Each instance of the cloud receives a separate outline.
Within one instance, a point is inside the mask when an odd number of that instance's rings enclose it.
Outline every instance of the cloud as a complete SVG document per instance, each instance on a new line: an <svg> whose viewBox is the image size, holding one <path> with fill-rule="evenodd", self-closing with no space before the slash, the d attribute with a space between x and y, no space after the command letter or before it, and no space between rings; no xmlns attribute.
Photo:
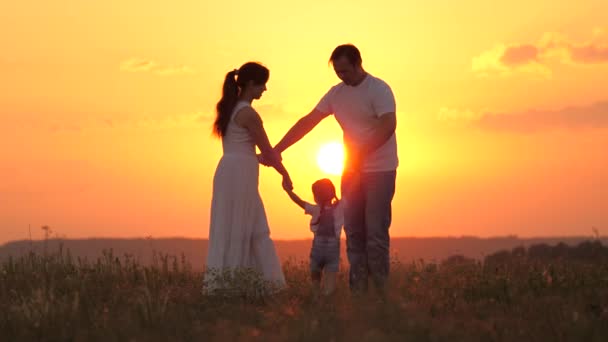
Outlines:
<svg viewBox="0 0 608 342"><path fill-rule="evenodd" d="M596 63L603 63L608 62L608 46L598 46L587 44L589 45L578 46L574 46L570 47L570 55L573 61L577 63L589 64Z"/></svg>
<svg viewBox="0 0 608 342"><path fill-rule="evenodd" d="M288 111L285 104L279 103L268 103L256 106L256 110L264 120L267 118L273 120L281 118L289 118Z"/></svg>
<svg viewBox="0 0 608 342"><path fill-rule="evenodd" d="M605 101L586 106L577 106L567 107L556 110L531 110L519 113L506 113L494 114L488 113L481 116L476 122L479 127L491 130L525 132L529 132L553 129L577 129L608 128L608 101Z"/></svg>
<svg viewBox="0 0 608 342"><path fill-rule="evenodd" d="M538 60L538 55L539 51L537 47L528 44L528 45L511 46L505 49L505 50L500 58L500 60L504 65L513 67L530 63L534 62Z"/></svg>
<svg viewBox="0 0 608 342"><path fill-rule="evenodd" d="M540 62L537 49L533 46L529 45L519 45L513 46L497 45L494 47L484 52L478 56L473 58L472 63L472 69L478 76L485 77L493 75L504 76L508 76L516 72L526 73L546 78L551 77L551 70L546 66Z"/></svg>
<svg viewBox="0 0 608 342"><path fill-rule="evenodd" d="M194 69L188 66L184 66L182 65L180 66L170 66L160 69L156 70L156 73L160 75L172 75L187 74L191 74L196 73Z"/></svg>
<svg viewBox="0 0 608 342"><path fill-rule="evenodd" d="M456 109L452 108L442 107L437 114L437 119L441 121L467 121L478 120L481 116L481 114L470 109Z"/></svg>
<svg viewBox="0 0 608 342"><path fill-rule="evenodd" d="M161 129L185 127L188 127L205 122L209 122L208 115L200 111L196 111L196 112L180 114L168 115L160 117L153 117L155 118L147 117L141 118L134 122L135 126L142 128Z"/></svg>
<svg viewBox="0 0 608 342"><path fill-rule="evenodd" d="M183 113L167 114L155 116L123 115L119 117L99 119L93 123L89 123L88 128L115 129L131 129L135 128L159 130L196 127L201 124L213 123L214 115L200 111L193 111L188 113Z"/></svg>
<svg viewBox="0 0 608 342"><path fill-rule="evenodd" d="M80 132L83 130L81 126L72 124L54 124L50 127L50 131L54 133L75 133Z"/></svg>
<svg viewBox="0 0 608 342"><path fill-rule="evenodd" d="M551 73L550 64L555 63L578 65L590 65L602 63L608 63L608 39L606 39L605 31L601 29L595 29L589 41L580 43L573 42L561 33L550 32L543 34L537 43L499 44L481 53L472 59L471 69L478 75L484 77L492 75L507 76L517 72L524 72L546 77L550 77Z"/></svg>
<svg viewBox="0 0 608 342"><path fill-rule="evenodd" d="M185 74L191 74L196 72L193 68L188 66L182 65L164 65L160 64L153 60L149 60L140 58L131 58L124 61L120 63L120 70L127 72L151 72L158 75L165 76Z"/></svg>
<svg viewBox="0 0 608 342"><path fill-rule="evenodd" d="M122 71L133 72L145 72L153 70L157 66L156 62L150 60L146 60L138 58L132 58L122 62L120 68Z"/></svg>
<svg viewBox="0 0 608 342"><path fill-rule="evenodd" d="M268 103L262 105L256 106L255 109L260 115L264 122L274 122L277 120L287 118L292 118L292 116L289 116L285 106L281 104ZM213 124L215 120L216 116L215 110L211 111L200 111L196 112L195 117L196 115L195 121L202 124Z"/></svg>
<svg viewBox="0 0 608 342"><path fill-rule="evenodd" d="M196 120L198 123L205 124L210 124L214 122L216 114L213 112L206 112L198 111L197 114Z"/></svg>

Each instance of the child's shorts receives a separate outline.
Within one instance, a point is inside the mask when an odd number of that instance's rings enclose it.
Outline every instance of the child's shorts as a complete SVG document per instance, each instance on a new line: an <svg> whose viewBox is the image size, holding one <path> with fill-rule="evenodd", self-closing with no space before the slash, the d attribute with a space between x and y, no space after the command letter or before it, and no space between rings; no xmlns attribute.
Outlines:
<svg viewBox="0 0 608 342"><path fill-rule="evenodd" d="M320 272L324 270L330 272L338 272L339 268L340 250L340 241L337 237L321 236L314 236L310 257L310 269L311 273Z"/></svg>

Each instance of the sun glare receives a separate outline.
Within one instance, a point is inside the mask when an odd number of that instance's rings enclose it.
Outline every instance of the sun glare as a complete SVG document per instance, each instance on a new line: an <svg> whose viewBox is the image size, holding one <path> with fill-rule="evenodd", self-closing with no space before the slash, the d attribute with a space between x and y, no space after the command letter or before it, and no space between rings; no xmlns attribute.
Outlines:
<svg viewBox="0 0 608 342"><path fill-rule="evenodd" d="M342 173L344 160L344 149L342 144L337 142L330 142L322 145L318 152L317 161L320 168L323 172L333 175L339 175Z"/></svg>

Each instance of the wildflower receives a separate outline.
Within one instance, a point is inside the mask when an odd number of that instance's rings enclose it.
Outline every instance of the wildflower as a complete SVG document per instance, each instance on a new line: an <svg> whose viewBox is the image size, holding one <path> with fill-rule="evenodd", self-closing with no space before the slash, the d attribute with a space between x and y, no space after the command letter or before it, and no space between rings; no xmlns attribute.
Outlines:
<svg viewBox="0 0 608 342"><path fill-rule="evenodd" d="M291 306L286 306L283 312L284 312L284 314L290 317L296 316L295 315L296 313L294 308Z"/></svg>
<svg viewBox="0 0 608 342"><path fill-rule="evenodd" d="M261 335L261 331L257 328L252 328L250 332L250 336L255 337L257 337Z"/></svg>
<svg viewBox="0 0 608 342"><path fill-rule="evenodd" d="M552 277L550 273L546 270L544 270L542 274L542 275L545 279L547 284L550 285L552 284Z"/></svg>

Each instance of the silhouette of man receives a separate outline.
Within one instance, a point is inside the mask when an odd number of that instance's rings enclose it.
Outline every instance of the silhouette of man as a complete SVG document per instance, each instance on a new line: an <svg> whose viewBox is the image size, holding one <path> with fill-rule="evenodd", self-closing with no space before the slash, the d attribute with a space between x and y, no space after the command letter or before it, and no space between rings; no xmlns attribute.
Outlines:
<svg viewBox="0 0 608 342"><path fill-rule="evenodd" d="M367 73L362 66L362 60L359 50L353 45L347 44L336 47L332 53L329 61L341 82L331 88L312 111L298 120L274 148L280 154L307 134L322 120L333 114L343 131L343 138L347 156L341 182L342 197L345 201L345 229L347 241L347 254L350 266L349 275L350 288L354 293L366 292L368 288L368 275L370 275L380 295L385 295L389 269L389 250L390 242L389 229L391 221L391 204L395 191L396 171L398 164L396 136L396 106L393 93L389 85L382 80Z"/></svg>

